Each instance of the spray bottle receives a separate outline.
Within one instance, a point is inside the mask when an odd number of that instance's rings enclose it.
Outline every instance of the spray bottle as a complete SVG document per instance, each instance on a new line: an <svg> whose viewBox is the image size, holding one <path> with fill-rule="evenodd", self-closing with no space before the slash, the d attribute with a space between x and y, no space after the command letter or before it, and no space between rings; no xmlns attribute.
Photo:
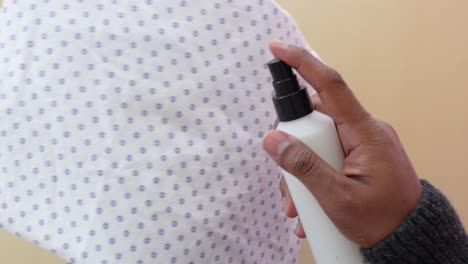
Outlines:
<svg viewBox="0 0 468 264"><path fill-rule="evenodd" d="M299 139L307 145L326 162L337 171L342 171L344 163L344 156L340 140L334 122L329 116L314 110L306 88L300 86L296 76L289 65L279 60L275 59L267 63L273 78L274 93L273 100L279 121L278 129L294 136ZM364 263L359 246L342 235L326 214L308 188L292 175L284 170L284 176L302 224L310 246L317 264L360 264Z"/></svg>

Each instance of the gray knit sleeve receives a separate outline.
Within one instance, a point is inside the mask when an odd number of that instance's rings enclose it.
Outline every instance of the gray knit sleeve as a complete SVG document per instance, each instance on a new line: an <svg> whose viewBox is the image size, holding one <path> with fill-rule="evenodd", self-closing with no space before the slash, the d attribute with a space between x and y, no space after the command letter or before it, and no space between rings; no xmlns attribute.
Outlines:
<svg viewBox="0 0 468 264"><path fill-rule="evenodd" d="M383 241L371 249L361 249L367 263L372 264L391 264L395 263L402 264L453 264L468 263L468 238L463 226L455 211L445 196L426 181L422 181L423 191L421 199L418 205L402 225L396 231Z"/></svg>

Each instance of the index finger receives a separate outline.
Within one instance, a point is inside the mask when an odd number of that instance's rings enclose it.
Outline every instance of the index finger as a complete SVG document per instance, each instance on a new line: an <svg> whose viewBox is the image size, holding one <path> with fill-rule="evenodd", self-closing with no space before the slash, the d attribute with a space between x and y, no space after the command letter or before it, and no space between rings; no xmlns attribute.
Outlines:
<svg viewBox="0 0 468 264"><path fill-rule="evenodd" d="M329 115L334 119L337 124L359 122L368 118L369 115L358 101L354 94L341 77L339 73L327 66L306 50L292 45L287 45L278 41L271 41L270 48L275 57L285 62L295 69L303 78L315 88L324 106L327 110Z"/></svg>

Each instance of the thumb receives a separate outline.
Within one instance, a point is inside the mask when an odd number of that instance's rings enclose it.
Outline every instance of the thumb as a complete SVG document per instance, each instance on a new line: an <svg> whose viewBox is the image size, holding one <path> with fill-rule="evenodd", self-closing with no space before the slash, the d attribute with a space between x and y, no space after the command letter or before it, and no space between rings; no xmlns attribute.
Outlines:
<svg viewBox="0 0 468 264"><path fill-rule="evenodd" d="M321 204L330 202L330 197L335 197L338 188L342 187L346 177L344 177L325 162L312 150L306 145L298 139L281 131L273 130L263 139L263 147L268 154L274 159L277 164L285 170L299 179L314 195Z"/></svg>

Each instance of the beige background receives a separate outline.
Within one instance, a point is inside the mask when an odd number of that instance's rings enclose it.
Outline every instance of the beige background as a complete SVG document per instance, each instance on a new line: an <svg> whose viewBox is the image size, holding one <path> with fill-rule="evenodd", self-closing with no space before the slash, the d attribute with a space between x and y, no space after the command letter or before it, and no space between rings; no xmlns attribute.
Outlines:
<svg viewBox="0 0 468 264"><path fill-rule="evenodd" d="M468 1L464 0L390 0L384 1L364 0L277 0L294 15L311 44L329 64L337 68L344 76L368 109L378 117L391 123L398 131L421 177L427 178L445 192L458 210L464 222L468 224L468 196L465 189L468 183L465 167L468 163L468 156L465 152L468 148L468 103L468 16ZM2 263L29 263L46 264L63 263L49 254L11 236L0 232L0 258ZM311 263L310 254L306 249L301 259L302 264Z"/></svg>

